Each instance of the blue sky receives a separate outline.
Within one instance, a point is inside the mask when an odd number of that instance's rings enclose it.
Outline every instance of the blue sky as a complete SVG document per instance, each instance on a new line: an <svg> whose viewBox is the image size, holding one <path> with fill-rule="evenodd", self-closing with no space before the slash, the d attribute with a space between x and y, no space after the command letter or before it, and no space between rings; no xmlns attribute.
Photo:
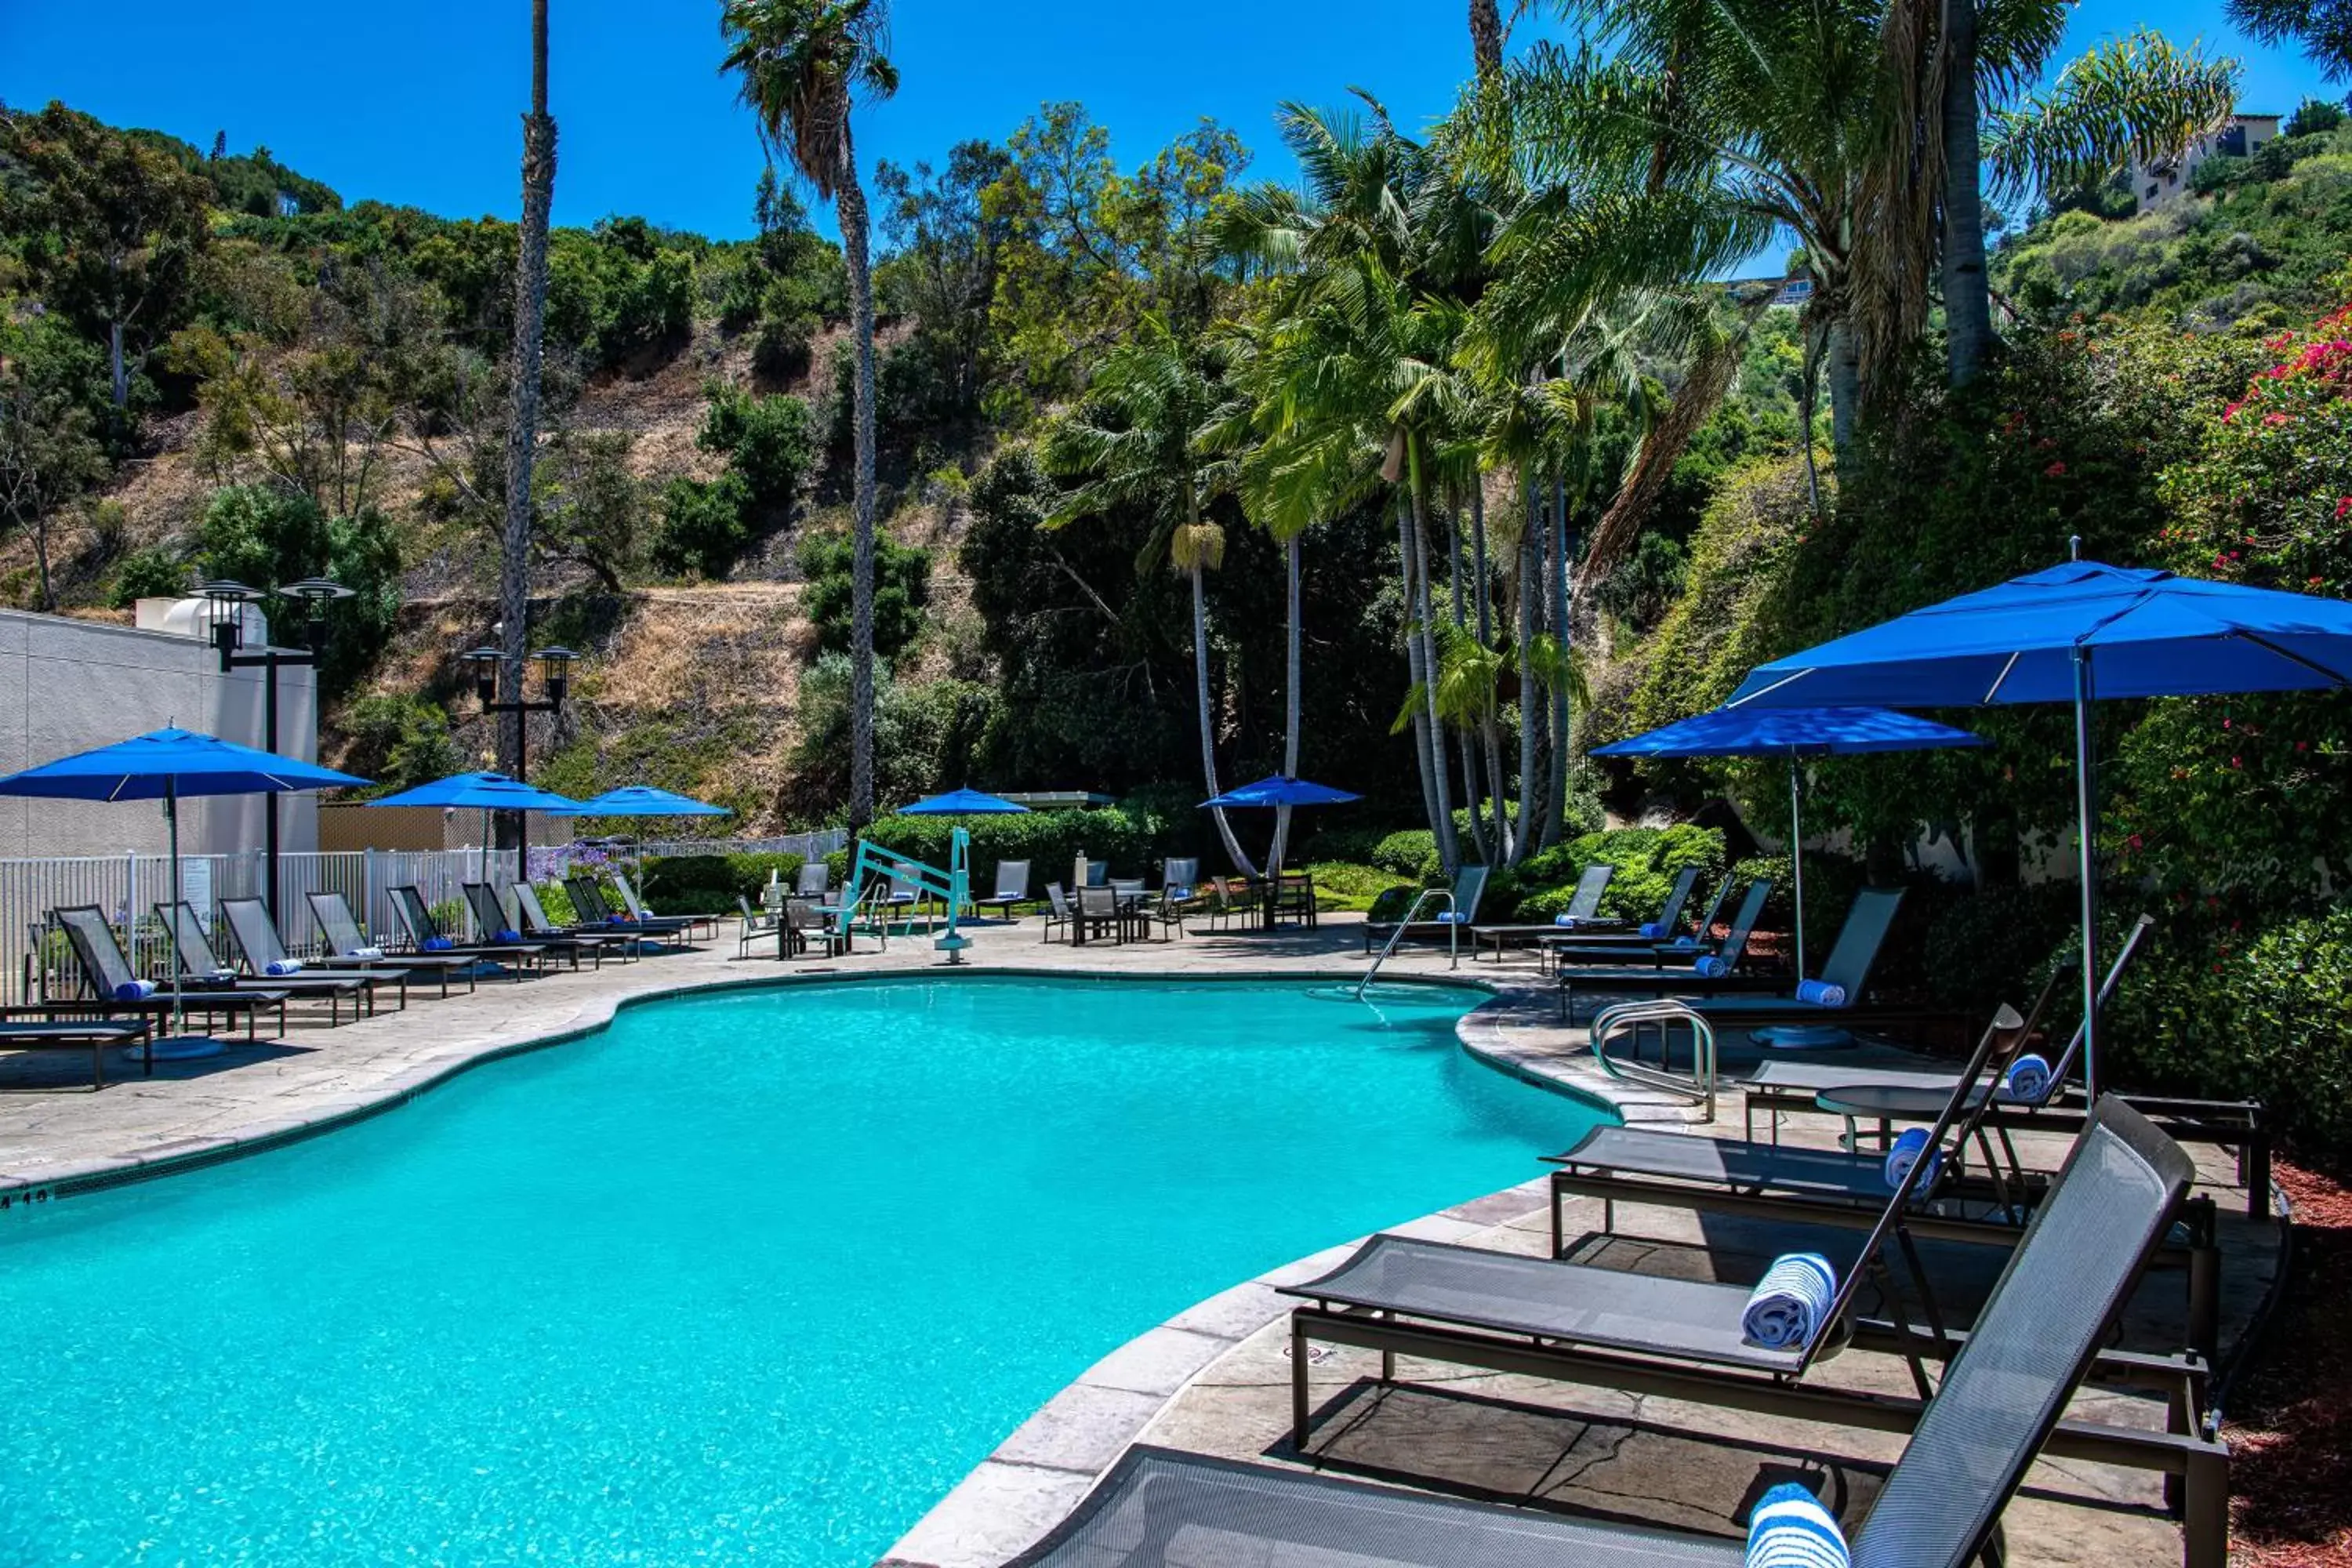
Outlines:
<svg viewBox="0 0 2352 1568"><path fill-rule="evenodd" d="M523 0L407 0L394 7L321 5L316 0L0 0L0 100L34 106L57 97L113 122L157 127L205 146L221 130L239 153L264 143L281 160L342 192L463 216L518 211L519 118L527 92L528 6ZM1205 114L1236 128L1259 155L1256 174L1286 174L1269 116L1283 99L1336 102L1352 83L1372 88L1407 126L1441 114L1470 68L1462 0L1357 0L1345 9L1287 0L1198 0L1187 7L1126 7L1093 0L1024 0L986 6L965 0L895 0L894 54L905 79L900 96L859 119L863 160L938 158L957 140L1003 137L1045 100L1079 99L1113 133L1120 163L1133 165ZM561 133L556 221L582 225L615 211L723 237L747 234L761 156L749 122L717 74L716 0L552 0L551 92ZM2284 112L2324 84L2294 51L2254 49L2229 28L2218 5L2173 0L2081 0L2068 55L2144 23L2246 59L2245 108Z"/></svg>

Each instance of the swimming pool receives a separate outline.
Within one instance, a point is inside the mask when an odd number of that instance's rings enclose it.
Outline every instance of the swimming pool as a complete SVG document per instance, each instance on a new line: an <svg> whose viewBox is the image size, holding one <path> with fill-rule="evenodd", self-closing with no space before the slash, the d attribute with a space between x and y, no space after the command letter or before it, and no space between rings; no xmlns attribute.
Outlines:
<svg viewBox="0 0 2352 1568"><path fill-rule="evenodd" d="M1208 1294L1319 1247L1526 1178L1605 1112L1486 1068L1454 1047L1452 1024L1480 994L1433 987L1372 1008L1291 984L1097 982L977 976L744 990L648 1004L593 1037L486 1067L391 1114L265 1156L0 1215L0 1563L447 1562L868 1563L1027 1415L1106 1352Z"/></svg>

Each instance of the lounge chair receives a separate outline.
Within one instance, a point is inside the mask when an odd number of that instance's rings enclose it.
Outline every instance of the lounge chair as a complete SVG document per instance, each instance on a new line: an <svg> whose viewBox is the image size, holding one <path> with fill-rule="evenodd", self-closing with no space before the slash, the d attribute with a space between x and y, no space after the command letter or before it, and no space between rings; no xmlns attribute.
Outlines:
<svg viewBox="0 0 2352 1568"><path fill-rule="evenodd" d="M616 868L610 868L608 874L614 889L621 896L628 919L641 925L654 920L678 922L690 937L703 934L715 939L721 916L717 914L691 914L674 916L655 916L644 903L627 875Z"/></svg>
<svg viewBox="0 0 2352 1568"><path fill-rule="evenodd" d="M478 880L461 883L461 891L484 943L530 943L568 960L572 970L577 973L583 952L592 957L595 968L600 968L604 947L602 942L572 938L525 932L520 909L509 910L497 889Z"/></svg>
<svg viewBox="0 0 2352 1568"><path fill-rule="evenodd" d="M247 977L218 959L193 905L184 902L175 905L156 904L152 910L177 952L184 983L193 986L210 985L236 990L257 989L281 992L290 998L329 1002L331 1027L341 1024L341 1005L346 998L353 1002L355 1017L374 1013L374 986L383 979L397 980L401 987L402 1006L404 1011L404 976L352 974L321 976L304 973L263 979Z"/></svg>
<svg viewBox="0 0 2352 1568"><path fill-rule="evenodd" d="M1718 951L1714 931L1737 881L1729 873L1720 879L1711 901L1689 933L1675 930L1697 872L1687 868L1677 878L1675 887L1683 896L1678 900L1672 891L1657 920L1631 931L1561 933L1537 942L1540 969L1546 973L1561 963L1605 963L1636 962L1661 962L1656 955L1663 951L1671 961L1687 963L1700 954Z"/></svg>
<svg viewBox="0 0 2352 1568"><path fill-rule="evenodd" d="M256 1038L256 1015L264 1008L276 1009L280 1035L285 1031L288 992L281 989L203 989L184 984L178 992L153 986L140 994L142 984L101 910L95 906L66 906L50 911L73 950L89 999L69 1003L45 1002L39 1010L52 1016L61 1013L126 1014L155 1021L173 1013L193 1014L205 1019L244 1017L247 1040Z"/></svg>
<svg viewBox="0 0 2352 1568"><path fill-rule="evenodd" d="M1074 917L1072 906L1060 882L1049 882L1046 889L1047 905L1044 919L1043 941L1052 942L1057 930L1069 931L1074 930Z"/></svg>
<svg viewBox="0 0 2352 1568"><path fill-rule="evenodd" d="M1633 991L1675 997L1716 1023L1752 1028L1784 1023L1883 1022L1920 1016L1919 1008L1873 1009L1863 1003L1863 990L1905 894L1901 889L1864 889L1858 893L1817 980L1790 986L1786 981L1733 969L1725 973L1703 973L1700 965L1668 970L1662 962L1646 968L1630 964L1615 970L1588 966L1561 968L1558 979L1562 1019L1570 1018L1577 993ZM1843 999L1836 1005L1802 999L1808 984L1832 988ZM1738 993L1782 992L1786 994L1742 995Z"/></svg>
<svg viewBox="0 0 2352 1568"><path fill-rule="evenodd" d="M373 1011L373 986L388 981L396 984L400 1010L405 1011L409 970L399 966L341 967L337 965L300 963L298 968L284 944L265 903L260 898L247 897L221 900L224 921L244 961L247 975L265 986L276 986L286 978L313 980L356 980L369 985L370 1011Z"/></svg>
<svg viewBox="0 0 2352 1568"><path fill-rule="evenodd" d="M412 948L419 953L440 953L502 966L520 983L526 960L533 969L543 970L546 948L533 943L491 942L470 943L457 941L440 930L419 889L412 884L391 889L395 912L407 931Z"/></svg>
<svg viewBox="0 0 2352 1568"><path fill-rule="evenodd" d="M1030 862L1026 860L1000 860L995 867L994 891L989 898L972 900L975 911L992 911L1002 918L1013 919L1016 907L1030 900Z"/></svg>
<svg viewBox="0 0 2352 1568"><path fill-rule="evenodd" d="M538 942L557 939L602 952L616 953L624 962L635 962L641 939L634 933L591 931L560 925L549 918L536 889L527 882L518 882L509 889L513 899L513 911L519 920L516 926L526 941Z"/></svg>
<svg viewBox="0 0 2352 1568"><path fill-rule="evenodd" d="M1295 1445L1308 1450L1311 1342L1381 1350L1388 1376L1397 1354L1805 1420L1914 1434L1911 1447L1875 1507L1886 1528L1917 1531L1936 1520L1967 1521L1967 1542L1980 1542L1994 1516L1957 1504L1948 1494L1965 1474L1985 1479L1987 1443L2014 1444L2000 1468L2011 1486L2037 1450L2187 1474L2187 1561L2219 1567L2226 1523L2226 1450L2200 1439L2206 1369L2197 1357L2101 1352L2106 1334L2189 1196L2195 1167L2179 1148L2120 1101L2103 1098L1970 1329L1923 1339L1903 1324L1868 1324L1852 1312L1863 1268L1851 1269L1811 1337L1800 1346L1765 1347L1741 1324L1750 1290L1740 1285L1645 1275L1388 1236L1373 1237L1331 1273L1285 1291L1307 1301L1292 1317ZM1851 1333L1854 1342L1950 1360L1932 1398L1915 1363L1920 1400L1805 1383L1805 1372ZM2059 1423L2069 1392L2095 1368L2104 1378L2167 1389L2173 1430L2161 1435ZM1888 1546L1856 1562L1909 1565L1965 1560ZM1888 1243L1904 1212L1900 1190L1879 1215L1865 1258Z"/></svg>
<svg viewBox="0 0 2352 1568"><path fill-rule="evenodd" d="M1452 884L1453 906L1433 920L1415 921L1404 926L1395 922L1366 922L1362 930L1366 953L1393 938L1397 944L1454 942L1469 936L1488 879L1488 867L1473 864L1460 867Z"/></svg>
<svg viewBox="0 0 2352 1568"><path fill-rule="evenodd" d="M1595 989L1647 990L1662 994L1691 976L1702 958L1713 958L1726 980L1762 989L1776 988L1780 981L1753 973L1744 967L1747 945L1773 886L1769 878L1751 882L1720 939L1701 938L1688 946L1676 942L1652 942L1627 949L1562 945L1550 949L1555 963L1554 978L1561 988L1561 1018L1566 1021L1566 991L1571 980Z"/></svg>
<svg viewBox="0 0 2352 1568"><path fill-rule="evenodd" d="M572 934L626 934L653 939L684 939L689 921L655 915L634 921L611 907L593 879L583 875L566 876L563 883L573 907L576 921L569 930Z"/></svg>
<svg viewBox="0 0 2352 1568"><path fill-rule="evenodd" d="M478 966L473 959L445 953L408 952L387 954L381 945L369 941L341 892L315 890L305 895L314 918L338 965L343 969L397 970L412 975L433 974L439 978L441 997L446 998L451 978L463 978L469 993L476 988Z"/></svg>
<svg viewBox="0 0 2352 1568"><path fill-rule="evenodd" d="M1629 928L1633 922L1620 919L1603 919L1598 915L1599 904L1617 868L1612 864L1595 863L1583 868L1565 909L1550 922L1502 923L1478 926L1473 933L1475 945L1491 945L1498 962L1507 947L1528 947L1577 931L1603 932Z"/></svg>
<svg viewBox="0 0 2352 1568"><path fill-rule="evenodd" d="M21 1018L15 1016L20 1009L0 1009L0 1050L89 1049L94 1090L105 1088L104 1052L110 1047L138 1045L152 1037L152 1018L143 1017L135 1021L117 1021L100 1018L65 1019L47 1017ZM152 1075L152 1060L142 1053L146 1076Z"/></svg>

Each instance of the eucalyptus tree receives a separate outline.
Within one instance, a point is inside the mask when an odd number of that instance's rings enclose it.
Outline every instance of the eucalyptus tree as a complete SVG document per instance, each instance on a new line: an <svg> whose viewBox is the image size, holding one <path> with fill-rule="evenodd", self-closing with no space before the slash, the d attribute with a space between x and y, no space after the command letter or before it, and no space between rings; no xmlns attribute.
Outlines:
<svg viewBox="0 0 2352 1568"><path fill-rule="evenodd" d="M540 425L552 188L556 169L557 127L548 107L548 0L531 0L531 106L525 117L521 168L522 205L518 237L514 331L505 460L505 501L501 532L500 608L500 675L508 702L514 704L510 723L500 727L499 749L501 768L511 775L520 772L528 713L520 705L529 637L528 614L535 490L533 483ZM522 841L521 816L511 819L513 843Z"/></svg>
<svg viewBox="0 0 2352 1568"><path fill-rule="evenodd" d="M848 812L851 831L863 828L874 811L874 582L876 502L875 321L867 204L856 161L852 124L855 105L887 99L898 89L898 73L887 57L887 0L727 0L719 21L726 51L720 68L737 76L740 100L751 110L771 158L782 157L835 210L849 288L856 362L854 381L854 526L851 711L852 750Z"/></svg>
<svg viewBox="0 0 2352 1568"><path fill-rule="evenodd" d="M1043 454L1049 471L1079 481L1045 521L1052 528L1126 508L1140 509L1153 519L1153 531L1137 566L1147 573L1163 560L1189 580L1192 602L1196 705L1204 784L1212 798L1221 793L1216 763L1204 574L1223 565L1224 529L1213 514L1213 503L1237 490L1242 472L1241 437L1248 430L1249 402L1229 381L1230 346L1221 336L1180 333L1163 315L1150 311L1134 332L1097 366L1085 399L1051 427ZM1221 807L1212 813L1227 856L1247 875L1257 874Z"/></svg>

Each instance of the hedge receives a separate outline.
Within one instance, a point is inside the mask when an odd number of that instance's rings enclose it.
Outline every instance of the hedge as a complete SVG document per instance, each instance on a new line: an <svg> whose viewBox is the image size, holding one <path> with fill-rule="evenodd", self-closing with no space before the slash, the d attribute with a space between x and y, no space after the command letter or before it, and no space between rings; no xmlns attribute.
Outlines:
<svg viewBox="0 0 2352 1568"><path fill-rule="evenodd" d="M648 858L644 864L640 890L652 912L662 914L701 914L732 912L739 896L757 903L771 876L789 885L796 879L803 857L772 853L731 853L720 855L689 855Z"/></svg>
<svg viewBox="0 0 2352 1568"><path fill-rule="evenodd" d="M1582 870L1597 862L1617 867L1601 902L1600 912L1606 917L1637 920L1653 919L1663 904L1676 873L1686 868L1696 868L1703 886L1722 873L1727 857L1721 830L1685 824L1664 828L1630 827L1590 833L1534 856L1519 867L1496 875L1486 894L1482 918L1541 922L1565 910Z"/></svg>
<svg viewBox="0 0 2352 1568"><path fill-rule="evenodd" d="M1029 860L1034 886L1041 890L1048 881L1067 882L1076 858L1083 852L1089 859L1108 860L1117 875L1157 878L1159 861L1173 854L1201 857L1203 875L1223 871L1222 854L1202 854L1199 834L1203 823L1180 822L1155 804L1129 801L1111 807L971 816L892 816L876 820L866 831L867 839L892 851L944 869L950 863L951 833L960 826L971 833L970 861L975 881L992 879L995 863L1007 859Z"/></svg>

